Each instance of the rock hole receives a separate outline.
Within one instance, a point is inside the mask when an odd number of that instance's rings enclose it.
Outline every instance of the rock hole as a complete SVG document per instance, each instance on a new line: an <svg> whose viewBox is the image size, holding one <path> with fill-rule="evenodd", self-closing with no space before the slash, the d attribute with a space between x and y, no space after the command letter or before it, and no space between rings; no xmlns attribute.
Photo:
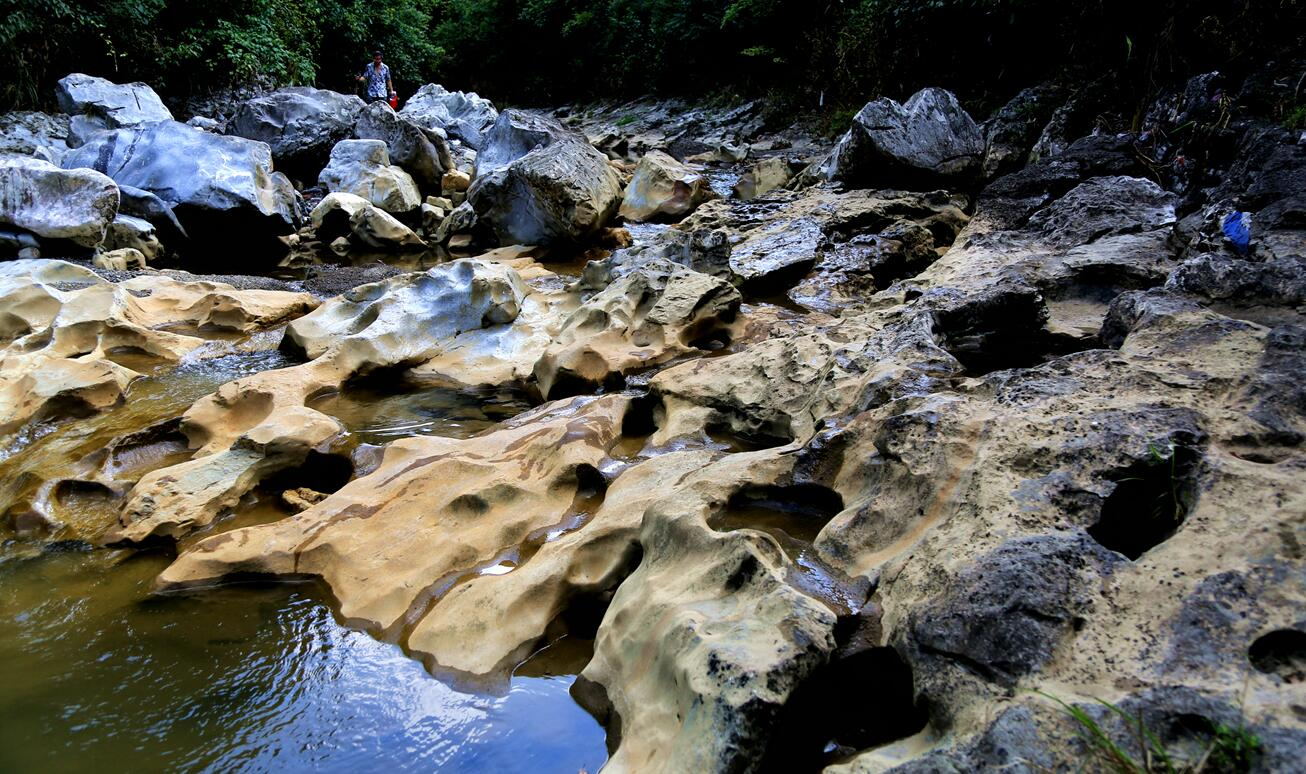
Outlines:
<svg viewBox="0 0 1306 774"><path fill-rule="evenodd" d="M303 463L298 466L277 472L260 483L259 488L265 491L279 493L289 490L305 488L319 493L328 494L336 492L352 478L354 470L351 460L348 456L310 451Z"/></svg>
<svg viewBox="0 0 1306 774"><path fill-rule="evenodd" d="M1184 446L1175 446L1167 450L1153 449L1149 458L1136 463L1114 478L1116 486L1103 504L1099 520L1086 531L1102 546L1134 560L1174 534L1183 522L1194 498L1194 469L1199 458L1199 452Z"/></svg>
<svg viewBox="0 0 1306 774"><path fill-rule="evenodd" d="M982 376L999 370L1034 367L1052 357L1097 346L1096 332L1086 341L1047 327L1049 311L1040 294L1029 288L991 295L935 314L935 330L941 347L958 360L970 376Z"/></svg>
<svg viewBox="0 0 1306 774"><path fill-rule="evenodd" d="M760 768L764 772L815 771L848 758L857 752L915 735L927 726L928 712L924 702L916 702L911 668L892 647L873 647L832 661L819 669L795 690L780 712ZM862 697L854 711L848 701L849 697Z"/></svg>
<svg viewBox="0 0 1306 774"><path fill-rule="evenodd" d="M715 530L725 532L740 529L752 529L764 532L774 537L792 558L811 545L821 530L844 506L840 495L827 487L817 484L804 483L785 486L748 486L738 491L730 497L725 508L709 517L709 526Z"/></svg>
<svg viewBox="0 0 1306 774"><path fill-rule="evenodd" d="M1258 637L1249 648L1248 657L1253 667L1262 673L1278 675L1287 683L1297 683L1306 681L1306 632L1290 629L1278 629Z"/></svg>

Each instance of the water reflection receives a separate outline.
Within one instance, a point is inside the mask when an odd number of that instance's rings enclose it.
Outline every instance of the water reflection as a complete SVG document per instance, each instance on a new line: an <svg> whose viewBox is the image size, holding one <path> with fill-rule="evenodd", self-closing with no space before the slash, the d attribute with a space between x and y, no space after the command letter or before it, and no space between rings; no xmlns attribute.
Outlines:
<svg viewBox="0 0 1306 774"><path fill-rule="evenodd" d="M602 729L568 697L571 676L517 676L505 697L460 694L430 676L395 647L338 625L310 586L220 588L198 596L147 597L149 585L168 557L89 549L70 542L42 549L12 540L0 547L0 742L0 771L89 771L110 766L132 770L241 771L306 770L596 771L606 758Z"/></svg>

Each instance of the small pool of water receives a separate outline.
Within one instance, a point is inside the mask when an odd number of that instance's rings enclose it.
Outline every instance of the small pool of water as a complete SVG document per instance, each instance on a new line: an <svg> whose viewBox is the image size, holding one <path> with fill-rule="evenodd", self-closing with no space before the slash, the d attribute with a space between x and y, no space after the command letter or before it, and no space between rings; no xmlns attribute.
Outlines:
<svg viewBox="0 0 1306 774"><path fill-rule="evenodd" d="M393 390L380 390L363 387L348 387L342 391L329 394L309 402L312 408L339 419L360 443L380 445L415 435L435 435L457 438L469 438L528 409L531 405L524 395L507 390L468 390L445 387L430 387Z"/></svg>
<svg viewBox="0 0 1306 774"><path fill-rule="evenodd" d="M244 586L178 596L150 596L150 583L170 557L58 544L47 546L11 541L0 545L0 771L99 772L107 768L140 771L448 771L595 772L606 759L603 729L568 696L573 676L557 676L548 670L522 670L503 697L459 693L432 677L396 647L339 625L312 585Z"/></svg>

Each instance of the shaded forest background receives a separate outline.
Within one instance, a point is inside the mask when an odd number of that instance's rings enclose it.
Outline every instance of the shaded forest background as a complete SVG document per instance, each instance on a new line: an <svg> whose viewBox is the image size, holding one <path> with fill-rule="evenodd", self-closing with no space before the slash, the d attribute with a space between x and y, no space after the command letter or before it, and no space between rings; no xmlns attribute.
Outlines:
<svg viewBox="0 0 1306 774"><path fill-rule="evenodd" d="M349 92L372 47L383 46L402 97L429 81L513 104L546 104L657 93L684 96L768 96L779 109L840 111L882 94L901 98L922 85L941 85L957 91L973 108L990 108L1025 86L1055 77L1106 83L1123 98L1141 100L1161 82L1211 69L1237 72L1306 50L1306 0L748 0L166 0L0 0L0 109L49 107L55 80L74 70L122 81L145 80L171 101L260 78L278 84L312 84Z"/></svg>

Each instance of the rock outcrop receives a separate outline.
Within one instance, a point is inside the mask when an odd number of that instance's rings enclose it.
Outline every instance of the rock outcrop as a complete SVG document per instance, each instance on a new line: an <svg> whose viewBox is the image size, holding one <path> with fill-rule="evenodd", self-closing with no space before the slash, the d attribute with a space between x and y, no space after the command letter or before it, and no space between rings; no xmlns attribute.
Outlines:
<svg viewBox="0 0 1306 774"><path fill-rule="evenodd" d="M653 151L646 155L637 166L624 194L619 213L624 219L638 222L656 220L677 220L687 215L703 202L718 197L703 174L658 151Z"/></svg>
<svg viewBox="0 0 1306 774"><path fill-rule="evenodd" d="M445 172L454 171L454 162L444 138L437 133L424 128L410 118L395 113L386 103L377 101L370 104L359 113L354 132L355 138L380 140L385 142L390 162L401 167L413 176L417 183L428 189L439 189Z"/></svg>
<svg viewBox="0 0 1306 774"><path fill-rule="evenodd" d="M426 84L409 97L400 111L401 115L426 128L443 130L450 137L458 140L477 151L482 149L485 136L498 119L498 112L490 101L480 97L473 92L450 92L438 84Z"/></svg>
<svg viewBox="0 0 1306 774"><path fill-rule="evenodd" d="M416 233L387 213L361 197L350 193L333 193L327 195L312 212L310 219L318 238L327 243L342 237L350 237L360 245L385 250L423 249L427 246Z"/></svg>
<svg viewBox="0 0 1306 774"><path fill-rule="evenodd" d="M82 248L94 248L103 241L107 230L116 217L119 205L119 191L115 182L102 173L89 169L63 169L47 161L31 157L0 155L0 222L26 230L43 239L66 241Z"/></svg>
<svg viewBox="0 0 1306 774"><path fill-rule="evenodd" d="M0 394L0 434L8 433L31 421L56 420L65 415L99 411L122 400L124 387L139 375L112 361L111 352L131 350L164 362L203 356L214 348L204 338L166 330L182 326L248 333L282 323L313 308L317 302L305 294L257 290L240 290L214 282L186 282L160 277L140 277L112 284L85 268L58 261L20 260L0 263L0 345ZM219 347L208 356L222 354Z"/></svg>
<svg viewBox="0 0 1306 774"><path fill-rule="evenodd" d="M489 134L477 160L477 177L467 195L480 223L493 232L501 244L553 245L579 242L596 234L618 210L622 194L621 180L603 156L578 135L543 116L510 110L503 112Z"/></svg>
<svg viewBox="0 0 1306 774"><path fill-rule="evenodd" d="M853 125L822 164L822 173L826 178L858 186L904 186L910 188L973 184L978 179L985 150L984 137L979 127L949 91L927 87L902 104L886 97L869 103L854 117Z"/></svg>
<svg viewBox="0 0 1306 774"><path fill-rule="evenodd" d="M245 101L233 115L227 128L228 134L266 143L270 148L277 165L296 177L312 180L325 163L330 152L338 142L351 136L364 103L360 97L310 87L287 87L262 94Z"/></svg>
<svg viewBox="0 0 1306 774"><path fill-rule="evenodd" d="M342 140L332 149L329 163L319 174L319 182L330 191L353 194L390 213L408 213L420 207L422 200L416 184L411 176L401 168L391 165L386 143L380 140Z"/></svg>
<svg viewBox="0 0 1306 774"><path fill-rule="evenodd" d="M76 147L85 143L97 132L109 129L129 128L162 121L171 121L173 116L150 86L143 83L115 84L105 79L74 72L61 79L56 90L56 97L61 110L72 117L68 137L69 147Z"/></svg>
<svg viewBox="0 0 1306 774"><path fill-rule="evenodd" d="M294 190L284 175L274 171L268 145L238 137L214 135L177 122L167 121L101 133L63 159L65 169L90 168L107 175L120 185L146 190L168 206L190 238L189 250L200 259L221 260L223 265L260 264L285 252L285 245L275 237L293 232L300 219ZM231 240L234 234L242 234L244 247L233 256Z"/></svg>

